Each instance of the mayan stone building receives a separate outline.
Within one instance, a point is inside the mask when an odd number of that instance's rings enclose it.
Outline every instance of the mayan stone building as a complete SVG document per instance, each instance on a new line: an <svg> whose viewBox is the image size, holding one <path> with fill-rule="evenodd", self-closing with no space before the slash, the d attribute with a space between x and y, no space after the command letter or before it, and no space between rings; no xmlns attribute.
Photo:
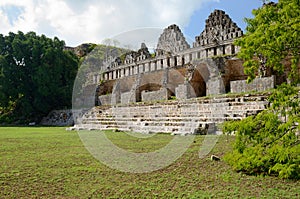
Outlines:
<svg viewBox="0 0 300 199"><path fill-rule="evenodd" d="M117 57L111 59L109 67L105 67L103 71L95 76L94 84L102 83L98 89L96 104L100 105L121 103L125 104L142 101L164 100L172 98L183 99L230 92L230 82L236 80L242 80L246 78L243 72L241 61L235 58L236 53L239 51L238 47L233 45L233 41L237 38L243 35L242 31L230 18L224 11L216 10L211 13L206 21L205 28L200 35L196 37L192 47L189 45L179 27L174 24L164 29L158 40L155 56L151 56L145 43L143 43L140 50L126 53L124 61Z"/></svg>
<svg viewBox="0 0 300 199"><path fill-rule="evenodd" d="M84 105L86 101L90 102L90 110L74 118L76 122L78 118L77 128L92 129L114 129L129 130L141 132L169 132L182 134L197 133L202 126L213 128L215 123L220 123L227 120L241 119L249 115L255 114L266 107L265 96L241 97L233 99L224 97L209 99L203 99L199 97L223 94L229 92L261 91L274 87L276 79L272 76L256 79L253 84L245 84L246 77L243 71L242 61L235 56L240 49L233 44L234 40L243 36L243 32L223 10L214 10L205 22L205 29L196 37L191 48L177 24L171 25L163 31L158 39L157 47L154 55L149 52L146 44L142 42L140 50L126 52L123 57L112 56L107 59L101 71L91 74L93 81L90 85L87 85L82 98L76 98L77 107L88 107Z"/></svg>

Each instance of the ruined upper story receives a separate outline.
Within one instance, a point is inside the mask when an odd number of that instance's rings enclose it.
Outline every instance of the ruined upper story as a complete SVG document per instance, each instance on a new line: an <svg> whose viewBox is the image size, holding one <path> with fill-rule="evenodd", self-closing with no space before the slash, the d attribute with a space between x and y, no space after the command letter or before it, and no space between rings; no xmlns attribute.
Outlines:
<svg viewBox="0 0 300 199"><path fill-rule="evenodd" d="M197 47L216 46L223 45L228 43L232 43L232 41L236 38L240 37L243 35L243 31L239 28L224 11L220 10L215 10L215 11L211 13L206 21L205 29L203 31L200 35L195 37L195 42L193 43L193 47Z"/></svg>
<svg viewBox="0 0 300 199"><path fill-rule="evenodd" d="M102 68L101 74L94 74L94 83L99 82L100 79L105 80L111 80L133 75L164 69L170 67L184 66L194 60L207 58L217 56L234 55L239 51L238 47L233 45L233 41L243 35L243 31L232 20L223 10L214 10L205 21L205 28L198 37L196 35L192 48L189 44L178 26L174 24L166 28L159 37L157 46L154 57L149 51L145 43L142 44L140 50L134 51L126 52L123 60L118 57L111 57L104 64Z"/></svg>

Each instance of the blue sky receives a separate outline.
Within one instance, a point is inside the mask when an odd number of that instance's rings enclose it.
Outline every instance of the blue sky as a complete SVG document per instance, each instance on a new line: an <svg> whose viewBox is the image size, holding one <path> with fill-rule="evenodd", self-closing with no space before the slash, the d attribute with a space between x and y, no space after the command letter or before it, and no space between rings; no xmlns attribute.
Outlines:
<svg viewBox="0 0 300 199"><path fill-rule="evenodd" d="M147 0L52 0L0 0L0 33L5 35L9 32L16 32L20 30L24 32L33 31L51 37L56 36L65 41L68 46L75 46L85 42L101 43L105 38L110 38L123 32L144 28L156 28L161 30L171 24L178 24L190 42L201 33L205 25L205 20L214 9L219 9L223 10L244 30L246 25L243 20L246 17L252 17L251 11L261 6L262 0L155 0L151 1Z"/></svg>
<svg viewBox="0 0 300 199"><path fill-rule="evenodd" d="M245 17L250 18L254 17L253 16L251 12L254 9L261 7L262 3L262 0L221 0L217 2L212 1L208 2L199 9L194 12L188 24L184 29L185 34L192 36L198 35L203 30L205 25L205 21L204 21L214 9L218 9L223 10L231 17L233 21L237 23L238 26L244 30L245 30L246 26L246 22L245 24L244 20Z"/></svg>

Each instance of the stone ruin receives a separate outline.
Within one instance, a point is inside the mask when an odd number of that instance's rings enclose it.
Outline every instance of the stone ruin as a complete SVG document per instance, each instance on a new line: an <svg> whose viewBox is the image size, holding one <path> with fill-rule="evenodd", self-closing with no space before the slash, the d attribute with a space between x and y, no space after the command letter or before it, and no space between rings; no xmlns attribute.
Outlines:
<svg viewBox="0 0 300 199"><path fill-rule="evenodd" d="M141 44L141 49L136 52L132 51L125 54L125 59L122 63L120 57L111 57L106 64L112 67L106 67L96 75L100 76L94 79L98 81L93 83L97 84L101 80L107 81L120 79L136 75L177 67L183 67L188 64L192 64L194 61L203 60L208 58L217 57L234 56L239 51L238 47L233 45L233 40L243 35L242 30L236 25L224 11L216 10L207 18L205 29L199 36L196 36L192 49L189 45L179 27L174 24L167 27L159 37L155 55L156 56L152 58L145 43Z"/></svg>
<svg viewBox="0 0 300 199"><path fill-rule="evenodd" d="M41 125L50 126L67 126L74 125L74 122L72 110L54 110L50 112L47 117L44 117L40 123Z"/></svg>
<svg viewBox="0 0 300 199"><path fill-rule="evenodd" d="M242 36L243 32L230 18L223 10L216 10L211 13L206 21L205 29L196 37L191 48L180 29L177 25L171 25L164 30L158 40L155 56L151 56L145 43L141 44L141 50L127 52L123 61L118 56L110 60L113 64L96 74L92 74L95 80L88 90L97 91L95 96L94 92L89 92L80 99L76 99L79 108L87 98L95 98L95 107L83 113L80 122L76 122L74 129L113 129L128 130L147 133L154 132L169 132L176 134L206 133L210 131L215 131L215 123L221 123L227 120L238 119L257 113L266 107L265 98L261 96L242 96L238 98L231 98L223 97L209 100L198 98L203 96L220 94L237 91L244 92L248 89L255 89L256 85L262 85L259 90L264 90L274 87L275 81L273 76L256 80L254 86L244 86L246 77L243 72L242 61L234 57L240 49L232 43L237 38ZM170 99L177 99L168 101Z"/></svg>
<svg viewBox="0 0 300 199"><path fill-rule="evenodd" d="M187 42L184 36L179 27L175 24L173 24L166 28L161 35L158 40L157 48L156 53L157 56L172 54L180 52L186 50L190 48L190 46Z"/></svg>
<svg viewBox="0 0 300 199"><path fill-rule="evenodd" d="M76 123L76 125L69 130L80 130L84 129L91 130L113 130L117 129L121 131L131 131L149 134L158 132L165 133L169 133L182 135L195 134L213 134L218 133L217 125L228 120L239 120L248 116L256 114L265 109L268 104L264 95L245 95L233 98L221 96L210 99L197 98L185 100L180 102L172 100L160 102L161 103L150 102L146 104L126 105L122 105L107 107L95 107L88 111L81 117L81 121Z"/></svg>
<svg viewBox="0 0 300 199"><path fill-rule="evenodd" d="M206 21L205 29L200 35L195 38L196 41L193 44L194 47L210 45L220 45L225 44L228 40L231 44L233 39L241 37L243 35L243 31L238 27L224 11L220 10L216 10L212 13L211 13ZM235 52L234 51L230 52L223 48L224 54L235 54ZM215 52L216 56L217 52Z"/></svg>

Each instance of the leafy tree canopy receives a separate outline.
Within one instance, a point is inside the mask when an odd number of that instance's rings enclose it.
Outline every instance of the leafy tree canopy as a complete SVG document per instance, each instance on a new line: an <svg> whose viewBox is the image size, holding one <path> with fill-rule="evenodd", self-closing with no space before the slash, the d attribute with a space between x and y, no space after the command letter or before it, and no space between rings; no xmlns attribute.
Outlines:
<svg viewBox="0 0 300 199"><path fill-rule="evenodd" d="M236 139L233 149L233 151L225 156L225 160L232 166L234 170L241 171L250 174L262 174L275 175L284 178L300 179L300 116L300 97L299 99L300 92L290 85L282 84L269 98L271 106L256 116L252 116L240 121L234 121L225 123L223 130L226 133L235 133Z"/></svg>
<svg viewBox="0 0 300 199"><path fill-rule="evenodd" d="M300 72L298 68L300 57L300 0L279 0L278 4L272 3L264 4L264 6L253 11L254 18L247 18L245 19L247 23L246 34L241 38L236 41L236 45L241 46L241 50L238 56L244 60L245 73L249 76L248 81L253 80L262 66L273 70L282 73L284 70L283 60L287 60L291 62L291 70L289 73L289 78L295 83L299 80Z"/></svg>
<svg viewBox="0 0 300 199"><path fill-rule="evenodd" d="M71 100L73 84L77 71L79 61L75 54L70 51L64 51L65 43L57 38L51 39L43 35L39 36L32 32L25 34L21 32L16 33L10 33L6 36L0 35L0 120L8 119L11 121L17 119L24 122L35 120L39 120L42 116L54 109L62 108L71 106Z"/></svg>

